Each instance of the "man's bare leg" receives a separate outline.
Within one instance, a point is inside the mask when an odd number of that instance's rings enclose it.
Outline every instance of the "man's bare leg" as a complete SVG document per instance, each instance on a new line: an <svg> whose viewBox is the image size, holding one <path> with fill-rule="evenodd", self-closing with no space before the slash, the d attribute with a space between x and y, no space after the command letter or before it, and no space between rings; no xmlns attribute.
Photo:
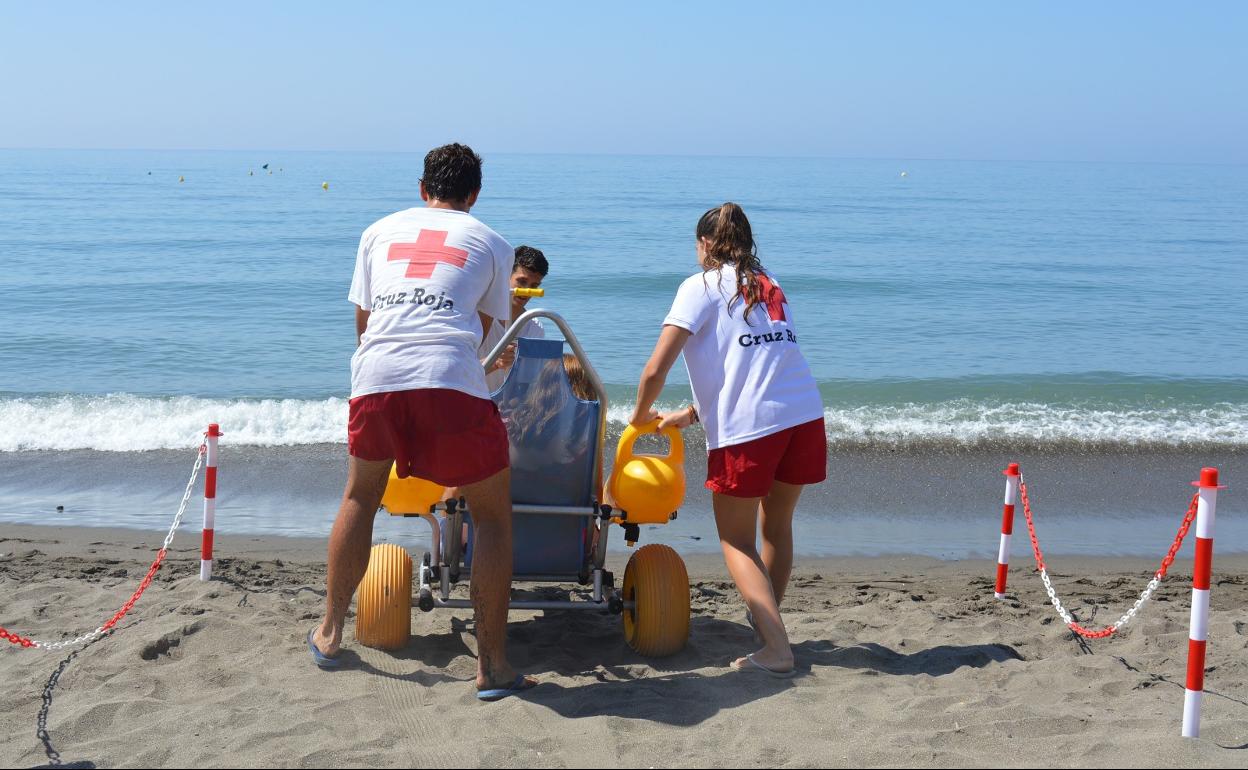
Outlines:
<svg viewBox="0 0 1248 770"><path fill-rule="evenodd" d="M329 539L326 616L313 636L313 643L324 654L333 658L340 649L344 624L351 600L367 570L370 554L374 519L388 480L392 461L366 461L350 456L348 478L340 508Z"/></svg>
<svg viewBox="0 0 1248 770"><path fill-rule="evenodd" d="M512 509L510 497L510 469L506 468L483 481L459 487L460 492L468 501L474 527L474 544L470 593L474 609L478 655L478 669L476 682L478 690L510 687L517 675L506 659L506 631L512 575Z"/></svg>

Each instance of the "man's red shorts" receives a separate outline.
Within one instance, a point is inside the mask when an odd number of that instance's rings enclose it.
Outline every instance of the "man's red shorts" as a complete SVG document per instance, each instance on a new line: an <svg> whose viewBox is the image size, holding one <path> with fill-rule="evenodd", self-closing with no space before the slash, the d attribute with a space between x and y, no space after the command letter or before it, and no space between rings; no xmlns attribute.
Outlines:
<svg viewBox="0 0 1248 770"><path fill-rule="evenodd" d="M494 402L449 389L420 389L364 395L350 400L348 443L350 456L369 461L395 460L396 473L400 478L414 476L447 486L460 486L484 480L509 466L508 436Z"/></svg>
<svg viewBox="0 0 1248 770"><path fill-rule="evenodd" d="M824 420L821 418L744 443L711 450L709 454L706 487L714 492L742 498L763 497L769 493L774 481L796 485L818 483L826 478L827 447Z"/></svg>

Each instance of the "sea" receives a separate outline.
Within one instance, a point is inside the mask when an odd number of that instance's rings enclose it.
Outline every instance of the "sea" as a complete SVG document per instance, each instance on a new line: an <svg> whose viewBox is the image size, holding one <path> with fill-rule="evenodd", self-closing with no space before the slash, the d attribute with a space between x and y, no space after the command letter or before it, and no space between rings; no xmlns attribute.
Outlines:
<svg viewBox="0 0 1248 770"><path fill-rule="evenodd" d="M1041 543L1056 554L1165 555L1203 466L1220 468L1217 550L1247 550L1248 455L1248 166L746 157L485 155L483 191L472 213L512 242L541 248L551 264L544 298L530 302L564 317L608 388L611 444L631 412L639 377L680 281L698 271L693 228L702 212L731 199L751 218L761 260L782 286L825 407L829 479L805 492L796 518L798 552L825 555L912 553L955 559L996 554L1006 463L1021 462ZM359 236L369 224L394 211L419 205L420 153L0 150L0 523L166 529L175 513L208 422L223 430L217 530L237 534L325 537L333 520L346 470L346 415L355 322L347 295ZM692 551L718 550L705 475L705 440L696 428L686 434L688 493L679 518L642 536ZM376 537L420 545L424 523L381 516ZM686 371L675 367L661 403L674 407L690 400ZM198 527L196 498L184 527Z"/></svg>

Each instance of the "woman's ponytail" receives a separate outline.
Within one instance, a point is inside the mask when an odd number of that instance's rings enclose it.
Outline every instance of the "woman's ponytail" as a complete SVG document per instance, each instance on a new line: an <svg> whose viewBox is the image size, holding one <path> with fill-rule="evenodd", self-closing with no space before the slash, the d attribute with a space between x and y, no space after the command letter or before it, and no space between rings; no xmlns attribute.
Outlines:
<svg viewBox="0 0 1248 770"><path fill-rule="evenodd" d="M745 316L748 322L749 311L762 300L762 290L758 277L762 270L749 221L741 207L734 202L726 202L720 206L709 210L699 220L696 230L696 237L706 241L706 269L713 270L729 264L736 268L739 280L733 299L740 298L745 302Z"/></svg>

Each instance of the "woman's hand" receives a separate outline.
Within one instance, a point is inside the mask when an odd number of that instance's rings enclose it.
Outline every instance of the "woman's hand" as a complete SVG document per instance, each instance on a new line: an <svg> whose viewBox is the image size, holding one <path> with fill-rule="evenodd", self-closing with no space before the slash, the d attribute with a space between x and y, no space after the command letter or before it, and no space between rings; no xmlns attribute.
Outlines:
<svg viewBox="0 0 1248 770"><path fill-rule="evenodd" d="M695 414L694 407L690 406L683 409L659 415L660 420L659 431L669 427L675 427L679 429L687 428L695 422Z"/></svg>
<svg viewBox="0 0 1248 770"><path fill-rule="evenodd" d="M645 411L636 408L629 422L633 427L640 428L647 426L655 420L660 418L660 414L652 407L648 407Z"/></svg>

